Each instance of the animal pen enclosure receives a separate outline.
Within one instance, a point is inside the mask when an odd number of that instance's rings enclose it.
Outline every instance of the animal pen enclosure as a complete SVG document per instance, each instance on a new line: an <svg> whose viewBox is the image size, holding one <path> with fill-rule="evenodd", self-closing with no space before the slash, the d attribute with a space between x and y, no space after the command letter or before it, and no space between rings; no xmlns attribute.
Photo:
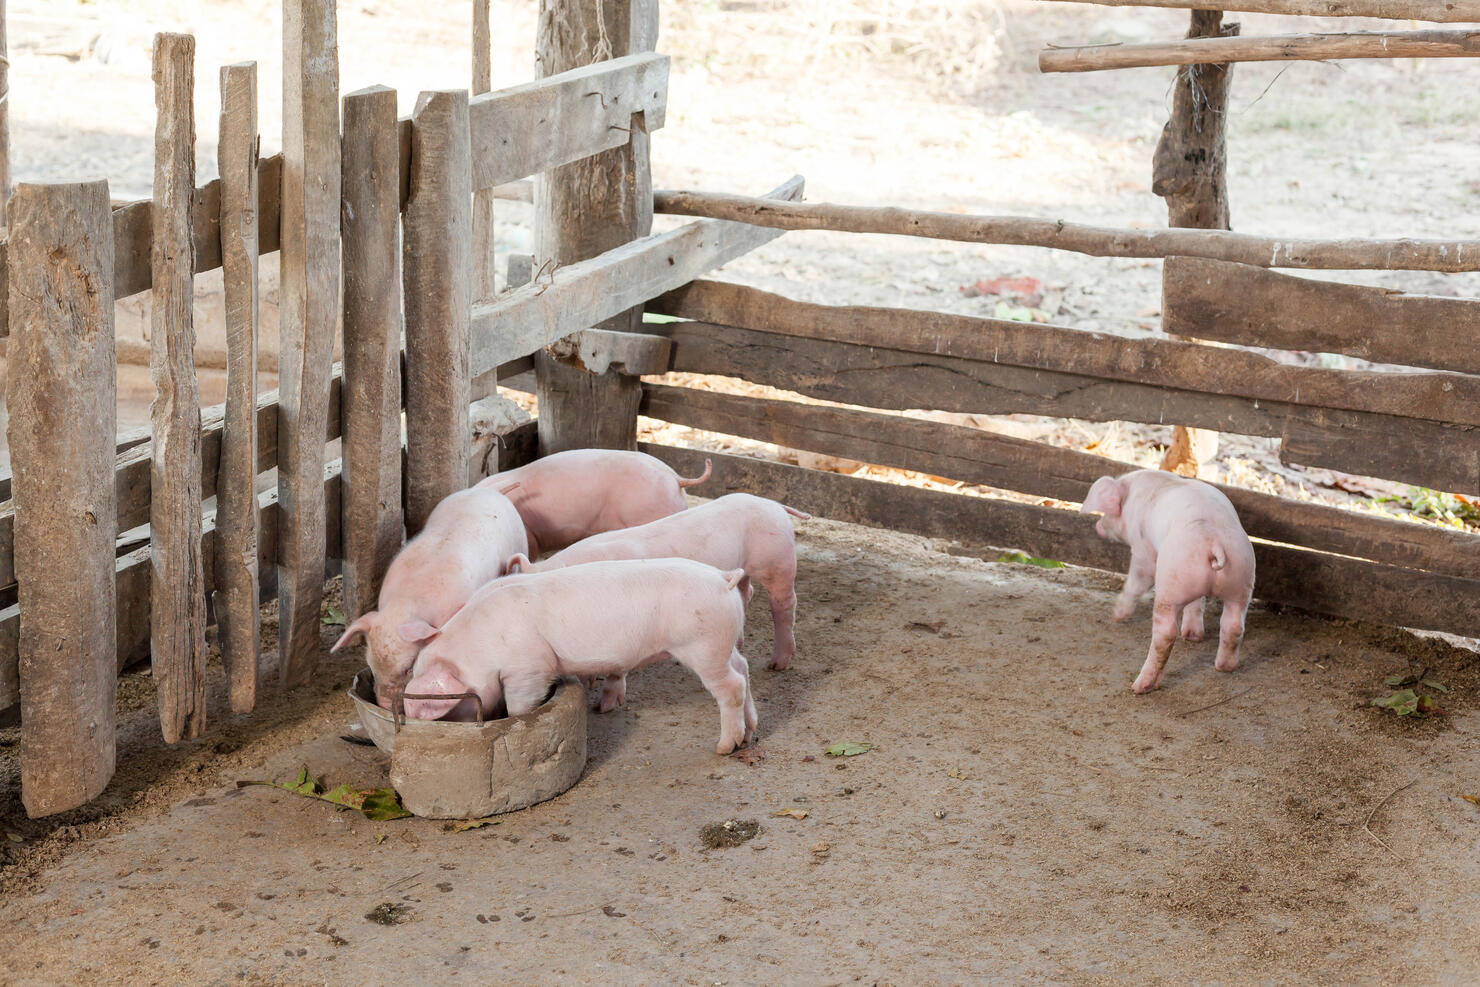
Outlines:
<svg viewBox="0 0 1480 987"><path fill-rule="evenodd" d="M1403 296L1273 274L1267 268L1480 270L1480 242L1286 240L1209 230L1115 231L1050 220L961 216L800 203L801 179L788 180L765 199L652 191L645 134L664 125L668 60L651 52L657 5L633 2L630 21L610 28L613 58L593 63L547 28L540 40L542 79L496 93L426 92L411 119L396 120L394 91L370 89L337 98L333 2L296 0L285 5L285 153L256 161L255 76L250 65L223 68L221 180L194 188L190 40L163 36L155 49L159 121L155 200L110 208L105 184L18 189L6 249L15 499L0 517L0 582L13 584L14 602L0 618L0 706L20 705L25 807L40 816L93 798L111 776L113 687L119 667L152 657L166 738L202 735L206 598L211 595L235 711L251 710L262 678L256 604L275 592L281 608L279 673L285 687L304 681L315 663L323 576L342 570L349 616L366 609L392 552L438 500L482 473L572 445L634 446L638 416L1075 503L1098 475L1127 467L1090 454L885 413L912 408L1154 422L1280 438L1285 459L1468 493L1480 492L1480 377L1459 341L1474 329L1476 302ZM818 306L731 284L694 279L787 229L838 229L1053 247L1109 256L1165 257L1166 328L1180 336L1251 345L1315 347L1439 372L1401 374L1288 367L1244 350L1173 339L1126 340L1060 328L916 311ZM1258 545L1259 597L1326 613L1480 635L1477 536L1225 488ZM1078 564L1123 571L1126 555L1065 509L928 491L671 446L645 447L682 470L711 454L720 486L772 496L819 515L910 532L1023 548ZM103 441L112 429L112 298L154 290L153 372L161 394L152 435ZM541 228L528 284L489 298L487 200L494 186L540 174ZM220 265L227 272L231 380L225 406L197 409L187 278ZM256 256L282 250L284 311L280 391L253 397ZM536 374L540 419L474 449L468 407L528 370ZM638 381L669 370L737 377L849 407L755 398ZM1204 157L1185 183L1192 210L1218 182L1222 152ZM652 211L708 218L651 236ZM276 468L277 489L257 494L258 476ZM332 364L335 331L342 319L344 364ZM1192 101L1173 135L1194 136ZM147 545L115 537L148 523ZM642 309L683 321L643 326Z"/></svg>

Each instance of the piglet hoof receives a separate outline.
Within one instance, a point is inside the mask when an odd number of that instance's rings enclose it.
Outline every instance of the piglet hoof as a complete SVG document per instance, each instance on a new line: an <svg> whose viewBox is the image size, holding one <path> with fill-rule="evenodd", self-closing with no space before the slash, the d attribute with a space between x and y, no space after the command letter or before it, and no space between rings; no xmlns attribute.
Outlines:
<svg viewBox="0 0 1480 987"><path fill-rule="evenodd" d="M723 756L728 756L741 746L731 741L727 741L722 739L715 748L716 754Z"/></svg>
<svg viewBox="0 0 1480 987"><path fill-rule="evenodd" d="M1116 622L1124 622L1129 620L1134 616L1135 610L1135 604L1124 605L1117 603L1112 612L1112 620Z"/></svg>
<svg viewBox="0 0 1480 987"><path fill-rule="evenodd" d="M1132 687L1134 694L1146 694L1156 690L1160 682L1145 675L1140 675L1134 682Z"/></svg>
<svg viewBox="0 0 1480 987"><path fill-rule="evenodd" d="M782 671L787 668L793 656L789 655L778 655L773 655L768 667L772 670L777 671Z"/></svg>
<svg viewBox="0 0 1480 987"><path fill-rule="evenodd" d="M1204 640L1205 636L1204 630L1200 628L1184 628L1181 635L1184 640L1191 642L1200 642Z"/></svg>
<svg viewBox="0 0 1480 987"><path fill-rule="evenodd" d="M1239 658L1236 654L1230 657L1219 655L1215 660L1215 669L1220 672L1232 672L1239 666Z"/></svg>

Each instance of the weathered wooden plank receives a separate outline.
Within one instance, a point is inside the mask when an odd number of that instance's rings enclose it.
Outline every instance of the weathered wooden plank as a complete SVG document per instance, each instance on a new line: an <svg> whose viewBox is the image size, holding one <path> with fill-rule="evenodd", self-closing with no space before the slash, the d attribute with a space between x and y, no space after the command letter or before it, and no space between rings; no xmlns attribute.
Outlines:
<svg viewBox="0 0 1480 987"><path fill-rule="evenodd" d="M473 206L473 255L472 296L475 301L488 301L496 294L496 263L494 251L495 235L495 195L491 188L475 188ZM492 89L490 0L473 0L472 35L472 94L476 96L488 93Z"/></svg>
<svg viewBox="0 0 1480 987"><path fill-rule="evenodd" d="M1072 511L920 489L718 453L642 443L639 449L663 460L680 472L702 469L705 458L713 459L715 492L747 492L771 498L821 517L980 545L1022 549L1038 556L1119 572L1127 571L1128 549L1102 540L1093 531L1092 519ZM1472 636L1480 633L1480 582L1260 542L1255 545L1257 573L1255 595L1259 598L1341 617ZM1433 606L1434 599L1447 601L1443 608Z"/></svg>
<svg viewBox="0 0 1480 987"><path fill-rule="evenodd" d="M1034 368L1286 404L1389 415L1466 425L1480 425L1480 376L1442 372L1399 374L1289 366L1251 352L1158 338L1124 338L1054 326L912 310L857 306L830 306L800 302L757 289L725 282L699 281L654 300L649 310L696 320L741 326L766 332Z"/></svg>
<svg viewBox="0 0 1480 987"><path fill-rule="evenodd" d="M1347 16L1442 22L1480 21L1480 0L1218 0L1222 10L1300 16ZM1062 2L1094 3L1103 5L1191 9L1200 9L1209 0L1058 0Z"/></svg>
<svg viewBox="0 0 1480 987"><path fill-rule="evenodd" d="M0 227L6 226L7 205L12 191L12 173L10 161L8 82L9 66L7 32L7 17L5 0L0 0Z"/></svg>
<svg viewBox="0 0 1480 987"><path fill-rule="evenodd" d="M1474 343L1480 336L1480 299L1415 295L1389 289L1300 278L1245 265L1198 258L1173 257L1164 262L1162 325L1170 333L1244 345L1343 354L1372 361L1480 374L1480 354Z"/></svg>
<svg viewBox="0 0 1480 987"><path fill-rule="evenodd" d="M1204 38L1177 42L1103 45L1073 48L1050 48L1039 53L1038 64L1040 72L1078 72L1156 66L1259 61L1467 57L1480 56L1480 31L1461 29L1436 29L1419 31L1304 34L1258 37Z"/></svg>
<svg viewBox="0 0 1480 987"><path fill-rule="evenodd" d="M283 169L281 239L279 499L284 514L277 562L280 615L279 670L284 688L306 683L317 663L324 566L326 510L323 498L324 444L334 340L338 326L340 286L339 222L341 187L336 10L334 0L284 0Z"/></svg>
<svg viewBox="0 0 1480 987"><path fill-rule="evenodd" d="M475 376L526 355L577 330L589 327L679 286L781 235L735 223L701 222L637 240L593 258L541 274L529 284L501 296L494 304L475 306L472 316L472 371ZM801 195L804 179L796 175L770 194L784 199Z"/></svg>
<svg viewBox="0 0 1480 987"><path fill-rule="evenodd" d="M156 391L152 411L153 428L150 508L151 548L151 652L162 733L167 743L200 737L205 725L205 601L201 574L200 535L202 520L199 390L194 370L193 277L191 202L195 189L193 79L195 39L189 35L163 33L155 35L153 76L157 111L151 261L152 278L151 373Z"/></svg>
<svg viewBox="0 0 1480 987"><path fill-rule="evenodd" d="M878 413L645 383L642 414L661 420L798 449L1078 503L1098 476L1124 474L1138 465L973 428ZM1264 540L1467 578L1475 577L1480 550L1480 535L1283 498L1237 487L1214 484L1231 499L1248 534Z"/></svg>
<svg viewBox="0 0 1480 987"><path fill-rule="evenodd" d="M465 91L422 92L413 117L412 191L405 215L403 270L405 293L407 452L405 524L408 536L420 531L432 509L446 496L465 487L471 442L467 411L470 402L471 198L467 95Z"/></svg>
<svg viewBox="0 0 1480 987"><path fill-rule="evenodd" d="M112 776L115 765L115 615L112 559L117 528L110 472L116 423L116 369L113 354L112 238L108 235L108 186L106 181L55 185L18 185L10 204L10 306L15 330L7 356L7 390L12 413L7 430L14 468L14 503L25 522L15 531L15 560L21 579L19 602L26 616L17 621L18 676L0 676L18 682L23 715L20 745L21 798L29 816L38 817L75 807L98 795Z"/></svg>
<svg viewBox="0 0 1480 987"><path fill-rule="evenodd" d="M1231 68L1229 64L1187 65L1177 69L1170 117L1164 127L1153 156L1153 192L1167 200L1169 226L1225 230L1231 227L1226 175L1227 156L1225 136ZM1177 425L1159 468L1196 477L1199 465L1216 457L1218 438L1216 432ZM1197 10L1191 12L1188 38L1238 36L1240 24L1223 24L1220 10Z"/></svg>
<svg viewBox="0 0 1480 987"><path fill-rule="evenodd" d="M698 323L677 322L646 327L673 340L673 370L737 377L840 403L899 410L918 408L988 414L1026 413L1097 421L1124 420L1156 424L1179 420L1193 426L1252 435L1282 436L1302 422L1357 454L1345 467L1334 462L1321 464L1463 493L1480 485L1480 448L1476 429L1383 415L1336 411L1053 371L908 349L811 339ZM1344 430L1354 438L1348 443L1337 435ZM1413 457L1413 448L1424 449L1425 457Z"/></svg>
<svg viewBox="0 0 1480 987"><path fill-rule="evenodd" d="M1134 230L1092 226L1059 220L1009 216L976 216L886 207L849 206L830 203L777 202L743 196L702 192L658 190L654 195L655 212L728 220L782 230L821 230L915 236L956 241L1062 249L1095 256L1151 258L1198 256L1272 268L1422 270L1452 273L1480 270L1480 240L1445 241L1413 239L1295 239L1219 231L1175 229Z"/></svg>
<svg viewBox="0 0 1480 987"><path fill-rule="evenodd" d="M631 114L643 112L648 132L664 126L669 69L669 57L645 52L583 66L528 83L475 97L469 105L473 163L472 186L480 190L518 180L628 144Z"/></svg>
<svg viewBox="0 0 1480 987"><path fill-rule="evenodd" d="M226 316L227 384L216 487L216 536L213 553L215 605L219 645L229 685L231 710L240 714L254 709L261 677L258 594L259 585L256 481L258 457L256 391L258 328L258 154L256 62L223 66L220 75L221 108L218 147L221 194L220 229Z"/></svg>
<svg viewBox="0 0 1480 987"><path fill-rule="evenodd" d="M399 260L399 159L396 141L396 91L377 85L344 98L343 198L344 338L345 387L342 400L344 477L342 515L344 555L343 585L346 616L351 620L375 606L384 572L402 540L400 408L401 390L400 358L402 314Z"/></svg>

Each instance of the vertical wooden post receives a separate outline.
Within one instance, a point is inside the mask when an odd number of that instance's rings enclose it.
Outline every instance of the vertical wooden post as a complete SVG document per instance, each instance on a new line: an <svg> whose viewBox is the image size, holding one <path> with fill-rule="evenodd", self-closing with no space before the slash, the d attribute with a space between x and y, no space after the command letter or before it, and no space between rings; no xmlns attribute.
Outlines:
<svg viewBox="0 0 1480 987"><path fill-rule="evenodd" d="M552 263L566 264L590 258L652 231L652 190L645 116L638 112L632 115L630 139L626 145L547 172L536 180L536 266ZM542 454L583 447L635 449L640 380L611 371L593 374L576 364L574 340L563 339L535 356L539 409L539 441ZM648 0L541 0L537 43L538 75L547 76L605 59L653 49L657 34L657 3ZM641 325L641 306L601 323L601 328L635 332Z"/></svg>
<svg viewBox="0 0 1480 987"><path fill-rule="evenodd" d="M336 9L334 0L284 0L283 169L282 173L279 452L279 500L282 522L278 538L279 650L280 682L287 688L306 683L317 665L320 646L320 620L326 552L326 507L324 499L325 442L334 342L338 327L340 284L339 222L341 183Z"/></svg>
<svg viewBox="0 0 1480 987"><path fill-rule="evenodd" d="M256 385L258 329L258 119L256 62L224 66L220 71L221 110L218 137L218 162L221 179L220 236L226 311L227 395L216 490L217 503L214 566L216 611L220 648L229 684L231 709L240 714L254 709L260 680L258 540L256 482L258 447L256 428Z"/></svg>
<svg viewBox="0 0 1480 987"><path fill-rule="evenodd" d="M494 232L495 228L495 198L491 189L477 189L473 194L473 242L472 297L475 302L487 301L495 296ZM491 91L491 51L490 0L473 0L472 61L472 94L476 96Z"/></svg>
<svg viewBox="0 0 1480 987"><path fill-rule="evenodd" d="M113 315L113 232L106 181L52 185L19 185L11 202L8 252L9 300L8 388L14 413L9 426L15 508L14 559L20 606L19 667L22 722L20 750L22 802L32 818L62 811L90 800L104 789L115 768L116 622L115 571L116 505L113 468L116 427L116 372Z"/></svg>
<svg viewBox="0 0 1480 987"><path fill-rule="evenodd" d="M11 194L12 180L10 159L8 84L8 48L6 0L0 0L0 227L6 226L7 217L7 205Z"/></svg>
<svg viewBox="0 0 1480 987"><path fill-rule="evenodd" d="M471 173L468 100L466 91L422 92L413 115L410 195L404 217L403 267L406 329L407 469L405 521L408 536L419 532L430 512L442 498L466 486L471 443L469 412L471 389L470 363Z"/></svg>
<svg viewBox="0 0 1480 987"><path fill-rule="evenodd" d="M151 544L151 655L163 735L167 743L200 736L205 722L205 600L201 551L202 501L199 391L194 366L192 197L195 189L193 91L194 38L186 34L156 34L152 66L157 111L151 252L152 289L151 370L155 391L152 413L153 445L150 512Z"/></svg>
<svg viewBox="0 0 1480 987"><path fill-rule="evenodd" d="M375 607L381 580L402 539L401 470L401 359L402 307L399 262L399 155L397 139L397 98L395 90L374 85L346 96L343 105L343 181L344 375L341 403L343 463L341 505L345 612L350 620Z"/></svg>
<svg viewBox="0 0 1480 987"><path fill-rule="evenodd" d="M1230 229L1226 174L1226 127L1230 64L1185 65L1177 70L1172 111L1156 149L1153 166L1153 191L1167 201L1170 226L1210 229ZM1199 463L1215 457L1219 440L1215 431L1174 426L1173 440L1159 468L1196 477ZM1221 25L1221 10L1193 10L1188 38L1233 36L1239 33L1239 24Z"/></svg>

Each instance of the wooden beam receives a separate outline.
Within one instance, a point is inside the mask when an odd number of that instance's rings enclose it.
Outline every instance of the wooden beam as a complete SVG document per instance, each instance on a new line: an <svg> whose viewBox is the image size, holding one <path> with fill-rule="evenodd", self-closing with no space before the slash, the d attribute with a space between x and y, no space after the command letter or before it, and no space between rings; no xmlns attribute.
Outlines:
<svg viewBox="0 0 1480 987"><path fill-rule="evenodd" d="M474 189L484 189L512 182L597 154L627 145L631 136L631 115L642 112L649 133L664 126L670 58L647 51L592 64L473 98L469 106Z"/></svg>
<svg viewBox="0 0 1480 987"><path fill-rule="evenodd" d="M399 162L395 138L397 96L393 89L375 85L344 97L343 199L344 335L345 386L342 399L344 476L342 513L344 557L343 578L345 613L350 621L375 607L385 569L402 542L401 411L402 402L400 369L402 310L399 262Z"/></svg>
<svg viewBox="0 0 1480 987"><path fill-rule="evenodd" d="M732 376L826 400L869 407L902 410L920 408L987 414L1025 413L1097 421L1122 420L1156 424L1174 420L1226 432L1283 437L1288 441L1283 454L1297 463L1320 459L1319 464L1460 493L1480 489L1480 430L1386 415L1343 412L1131 382L909 349L803 338L704 323L681 322L647 327L672 339L674 371ZM1413 456L1414 448L1424 449L1424 457Z"/></svg>
<svg viewBox="0 0 1480 987"><path fill-rule="evenodd" d="M473 235L472 297L474 301L490 301L496 293L495 224L495 195L493 189L476 188L474 192L472 228ZM476 96L488 93L492 89L490 0L473 0L472 35L472 94Z"/></svg>
<svg viewBox="0 0 1480 987"><path fill-rule="evenodd" d="M408 537L420 531L432 509L447 495L466 487L471 440L467 412L470 401L469 342L471 255L471 198L467 92L460 90L421 93L413 119L412 194L406 211L403 262L405 291L407 450L405 525Z"/></svg>
<svg viewBox="0 0 1480 987"><path fill-rule="evenodd" d="M1445 22L1480 21L1480 0L1362 0L1217 0L1221 10L1295 16L1345 16ZM1103 5L1190 9L1202 9L1207 0L1058 0L1062 2L1093 3Z"/></svg>
<svg viewBox="0 0 1480 987"><path fill-rule="evenodd" d="M23 717L19 752L22 802L32 818L73 808L100 794L115 768L115 610L113 568L116 516L110 472L116 426L116 369L113 357L112 239L109 235L107 181L51 185L19 184L10 203L10 310L14 315L14 334L7 361L14 505L25 522L15 531L15 562L19 572L18 673L0 679L18 685Z"/></svg>
<svg viewBox="0 0 1480 987"><path fill-rule="evenodd" d="M1128 550L1097 537L1090 518L1071 511L921 489L713 452L642 443L640 449L663 460L680 472L702 470L705 458L713 459L715 492L746 492L768 497L821 517L977 545L1023 549L1034 555L1119 572L1127 570ZM1480 582L1262 542L1256 544L1256 597L1340 617L1473 636L1480 634ZM1434 600L1445 600L1445 607L1434 607Z"/></svg>
<svg viewBox="0 0 1480 987"><path fill-rule="evenodd" d="M340 250L339 235L341 182L336 11L334 0L284 0L284 37L281 328L280 348L279 499L284 513L277 570L280 613L279 665L281 685L291 687L306 683L318 663L327 512L323 498L324 444L334 340L338 326L340 294Z"/></svg>
<svg viewBox="0 0 1480 987"><path fill-rule="evenodd" d="M642 414L659 420L798 449L987 486L1078 503L1099 476L1120 475L1141 467L1100 456L967 427L873 412L645 383ZM1480 554L1480 535L1270 495L1237 487L1214 484L1231 499L1248 534L1263 540L1473 579Z"/></svg>
<svg viewBox="0 0 1480 987"><path fill-rule="evenodd" d="M644 237L586 261L547 270L527 286L503 294L494 304L475 306L472 316L472 371L475 376L522 357L566 335L594 324L682 285L776 238L779 234L738 224L706 222L689 224L669 232ZM770 194L779 198L793 198L802 194L802 176L794 176Z"/></svg>
<svg viewBox="0 0 1480 987"><path fill-rule="evenodd" d="M1455 273L1480 270L1480 240L1357 239L1327 240L1266 237L1223 231L1189 230L1137 230L1090 226L1058 220L1007 216L975 216L884 207L868 207L821 203L783 202L728 194L659 190L654 193L655 212L713 218L784 230L818 230L915 236L956 241L1062 249L1094 256L1160 258L1176 255L1204 257L1264 267L1351 270L1423 270Z"/></svg>
<svg viewBox="0 0 1480 987"><path fill-rule="evenodd" d="M12 172L10 160L10 137L8 87L9 67L7 33L7 16L5 0L0 0L0 227L6 226L7 205L12 191ZM4 396L0 396L1 404Z"/></svg>
<svg viewBox="0 0 1480 987"><path fill-rule="evenodd" d="M246 713L254 709L261 678L256 476L258 456L257 415L258 279L258 118L256 62L224 66L220 73L221 106L218 151L221 192L220 230L226 317L227 385L216 486L216 536L213 560L218 637L233 712Z"/></svg>
<svg viewBox="0 0 1480 987"><path fill-rule="evenodd" d="M1173 257L1164 262L1162 324L1166 332L1242 345L1345 354L1370 361L1480 374L1480 355L1474 344L1480 337L1480 299L1416 295L1388 289L1293 277L1250 266L1198 258Z"/></svg>
<svg viewBox="0 0 1480 987"><path fill-rule="evenodd" d="M687 319L738 326L768 333L1040 369L1283 404L1380 414L1470 426L1480 425L1480 377L1442 372L1399 374L1289 366L1252 352L1152 337L1126 338L1048 325L933 312L865 306L831 306L801 302L758 289L726 282L698 281L655 299L648 310ZM664 333L663 326L647 326L649 332Z"/></svg>
<svg viewBox="0 0 1480 987"><path fill-rule="evenodd" d="M201 455L199 390L194 370L193 277L191 202L194 191L194 39L191 35L160 33L154 37L153 74L157 112L151 262L152 286L151 372L156 390L152 414L153 432L150 507L151 551L151 651L162 733L167 744L201 736L205 723L205 608L199 534L202 528Z"/></svg>
<svg viewBox="0 0 1480 987"><path fill-rule="evenodd" d="M1100 45L1072 48L1051 48L1040 52L1038 62L1040 72L1077 72L1157 66L1260 61L1472 57L1480 55L1480 31L1465 29L1436 29L1404 32L1304 34L1258 37L1204 38L1176 42Z"/></svg>

